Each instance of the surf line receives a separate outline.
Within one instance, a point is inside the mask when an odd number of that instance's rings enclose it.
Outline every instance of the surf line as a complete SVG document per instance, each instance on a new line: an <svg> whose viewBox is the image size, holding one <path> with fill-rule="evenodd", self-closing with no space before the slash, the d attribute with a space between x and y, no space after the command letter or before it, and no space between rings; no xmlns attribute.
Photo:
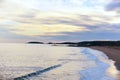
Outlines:
<svg viewBox="0 0 120 80"><path fill-rule="evenodd" d="M29 74L27 74L23 76L14 78L13 80L25 80L31 77L33 77L41 74L45 72L47 72L54 69L62 66L63 65L59 64L57 65L51 66L42 70L37 71Z"/></svg>

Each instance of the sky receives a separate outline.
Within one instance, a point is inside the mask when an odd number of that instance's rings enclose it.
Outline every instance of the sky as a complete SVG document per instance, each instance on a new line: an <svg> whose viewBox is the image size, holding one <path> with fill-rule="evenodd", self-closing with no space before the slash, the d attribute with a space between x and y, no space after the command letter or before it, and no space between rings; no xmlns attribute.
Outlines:
<svg viewBox="0 0 120 80"><path fill-rule="evenodd" d="M120 40L120 0L0 0L0 43L11 43L13 42L18 43L32 41L53 42L73 41L78 41L76 42L82 41L101 40Z"/></svg>

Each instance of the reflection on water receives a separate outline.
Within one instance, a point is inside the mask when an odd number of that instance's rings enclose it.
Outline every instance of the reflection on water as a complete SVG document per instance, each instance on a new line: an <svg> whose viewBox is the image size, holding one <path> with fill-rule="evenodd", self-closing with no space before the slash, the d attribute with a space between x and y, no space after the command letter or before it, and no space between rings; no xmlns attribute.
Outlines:
<svg viewBox="0 0 120 80"><path fill-rule="evenodd" d="M55 46L31 44L0 44L0 72L2 72L0 76L0 78L14 78L19 77L30 74L31 73L39 72L52 66L60 64L61 66L57 68L52 68L51 70L44 73L43 74L28 78L30 79L28 80L81 80L79 79L85 80L89 80L87 79L81 79L87 75L88 77L89 75L90 74L82 75L81 73L83 70L86 71L97 66L96 61L91 59L92 57L84 52L85 48L81 48L65 47ZM115 80L111 77L115 78L118 76L116 76L117 70L114 68L112 68L108 70L107 71L105 67L105 71L103 71L105 75L111 78L111 80ZM105 64L114 66L109 60L105 58L105 60L101 58L102 55L99 55L95 58L97 58L101 61L104 60ZM99 80L105 80L104 77L100 75L99 73L95 75L97 76L101 76L101 79ZM100 56L101 57L99 59L98 56ZM100 70L95 70L97 71L99 71ZM107 74L110 73L112 74ZM99 69L101 69L100 67ZM114 70L114 74L113 72Z"/></svg>

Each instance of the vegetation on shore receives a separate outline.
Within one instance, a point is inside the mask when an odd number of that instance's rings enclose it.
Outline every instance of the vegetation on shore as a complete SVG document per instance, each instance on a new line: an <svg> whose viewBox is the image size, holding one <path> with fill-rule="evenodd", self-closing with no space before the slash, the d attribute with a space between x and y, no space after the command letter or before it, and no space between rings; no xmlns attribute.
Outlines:
<svg viewBox="0 0 120 80"><path fill-rule="evenodd" d="M80 47L84 47L97 46L120 46L120 41L84 41L82 42L67 42L57 43L49 42L48 44L60 45L63 44L64 46L64 44L69 46ZM26 42L29 44L44 44L44 42L41 42L34 41L30 42Z"/></svg>
<svg viewBox="0 0 120 80"><path fill-rule="evenodd" d="M69 46L80 47L84 47L97 46L120 46L120 41L85 41L81 42L69 42L57 43L54 44L68 44Z"/></svg>

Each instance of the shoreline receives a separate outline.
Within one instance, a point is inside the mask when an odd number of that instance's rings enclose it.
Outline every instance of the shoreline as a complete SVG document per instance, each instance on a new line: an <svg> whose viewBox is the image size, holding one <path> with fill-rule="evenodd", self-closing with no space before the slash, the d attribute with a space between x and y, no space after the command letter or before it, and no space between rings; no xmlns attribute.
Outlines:
<svg viewBox="0 0 120 80"><path fill-rule="evenodd" d="M108 46L90 46L92 47L88 47L90 48L104 52L109 58L115 61L115 65L118 70L120 71L120 47L115 47L117 46L112 47Z"/></svg>

